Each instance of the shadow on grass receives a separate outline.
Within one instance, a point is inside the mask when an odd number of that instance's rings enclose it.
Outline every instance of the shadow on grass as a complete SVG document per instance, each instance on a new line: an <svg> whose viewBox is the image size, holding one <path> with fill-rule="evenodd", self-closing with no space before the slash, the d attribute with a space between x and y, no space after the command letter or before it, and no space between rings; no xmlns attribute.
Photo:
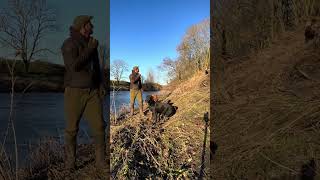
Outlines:
<svg viewBox="0 0 320 180"><path fill-rule="evenodd" d="M315 180L316 173L315 168L316 170L316 164L314 159L311 159L309 162L303 165L302 165L301 169L301 173L300 180Z"/></svg>
<svg viewBox="0 0 320 180"><path fill-rule="evenodd" d="M207 111L204 115L204 120L206 124L205 125L204 136L203 147L202 151L201 164L199 175L199 178L200 180L203 179L204 175L205 163L206 145L207 138L209 123L209 115Z"/></svg>

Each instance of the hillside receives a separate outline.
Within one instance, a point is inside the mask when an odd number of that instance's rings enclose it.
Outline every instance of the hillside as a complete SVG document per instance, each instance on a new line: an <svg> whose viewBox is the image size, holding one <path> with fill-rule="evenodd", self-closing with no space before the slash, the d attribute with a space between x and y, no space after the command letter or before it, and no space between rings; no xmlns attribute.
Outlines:
<svg viewBox="0 0 320 180"><path fill-rule="evenodd" d="M148 118L140 119L138 114L132 117L127 114L123 114L111 127L111 174L113 178L120 179L127 177L142 179L153 177L174 179L181 178L189 178L193 179L202 176L206 177L205 174L209 172L209 125L204 122L204 113L209 111L209 76L202 73L192 78L192 79L180 84L174 91L161 91L160 96L163 101L171 100L178 109L176 114L167 121L162 124L153 125L150 119L150 112L147 113Z"/></svg>
<svg viewBox="0 0 320 180"><path fill-rule="evenodd" d="M30 68L28 73L25 72L24 67L22 61L17 61L15 68L15 74L16 78L15 89L16 92L20 92L24 91L28 92L32 91L33 92L63 92L64 88L63 86L64 70L64 66L56 64L49 63L41 61L35 61L30 64ZM6 60L0 60L0 92L11 92L11 78ZM7 61L12 62L13 61Z"/></svg>
<svg viewBox="0 0 320 180"><path fill-rule="evenodd" d="M217 147L213 161L213 179L298 179L309 172L309 177L317 178L313 175L320 170L315 164L319 164L320 156L319 135L320 100L319 102L320 58L319 48L314 46L314 42L304 43L304 28L302 27L294 31L284 33L267 48L258 53L252 54L243 58L226 59L217 61L214 77L215 86L212 95L214 103L213 128L214 134L212 138Z"/></svg>

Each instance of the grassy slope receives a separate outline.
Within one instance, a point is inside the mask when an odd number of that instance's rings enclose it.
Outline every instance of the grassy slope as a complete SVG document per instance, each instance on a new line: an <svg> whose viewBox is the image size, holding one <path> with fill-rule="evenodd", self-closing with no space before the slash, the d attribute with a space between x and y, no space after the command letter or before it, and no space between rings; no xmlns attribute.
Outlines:
<svg viewBox="0 0 320 180"><path fill-rule="evenodd" d="M213 129L214 133L213 139L218 146L214 159L213 170L213 179L298 179L301 170L307 166L312 159L318 164L320 159L319 131L320 103L319 99L320 59L319 49L314 49L311 44L305 45L304 40L304 32L302 28L294 32L289 32L280 37L270 47L257 54L249 56L245 59L236 59L218 67L214 80L216 85L212 94L215 100ZM315 170L319 173L320 169L318 165Z"/></svg>
<svg viewBox="0 0 320 180"><path fill-rule="evenodd" d="M163 92L162 99L166 100L170 100L179 108L176 114L164 123L153 126L149 119L140 119L137 114L133 117L127 117L118 125L111 126L111 138L112 142L111 151L111 169L113 177L120 178L135 176L141 178L153 177L170 178L175 179L179 177L196 178L199 174L201 166L201 161L204 139L205 123L203 119L203 114L209 110L209 77L201 74L198 75L182 84L174 90L170 92ZM206 150L205 157L207 165L204 172L208 172L209 155L208 150L210 138L206 138ZM210 132L208 129L207 137L208 137Z"/></svg>

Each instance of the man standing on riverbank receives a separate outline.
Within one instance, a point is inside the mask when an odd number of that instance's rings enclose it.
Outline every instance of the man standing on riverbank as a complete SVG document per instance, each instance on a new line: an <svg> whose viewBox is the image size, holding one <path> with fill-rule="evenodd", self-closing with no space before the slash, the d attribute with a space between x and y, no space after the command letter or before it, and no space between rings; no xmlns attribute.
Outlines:
<svg viewBox="0 0 320 180"><path fill-rule="evenodd" d="M142 90L142 86L141 73L140 75L138 66L134 66L132 70L132 72L129 77L130 81L130 115L133 116L134 114L134 107L135 99L137 98L139 106L140 117L141 116L142 118L144 114L143 111L143 107Z"/></svg>
<svg viewBox="0 0 320 180"><path fill-rule="evenodd" d="M76 17L73 22L73 24L70 28L70 37L64 41L61 49L62 51L65 67L65 78L64 83L65 87L64 98L64 105L66 122L65 133L65 166L67 170L71 171L75 170L76 152L76 141L79 128L79 122L83 114L91 128L95 143L95 164L97 169L107 168L105 161L105 124L103 119L102 100L102 83L100 71L98 52L98 41L90 36L93 32L93 26L91 22L92 16L81 15Z"/></svg>

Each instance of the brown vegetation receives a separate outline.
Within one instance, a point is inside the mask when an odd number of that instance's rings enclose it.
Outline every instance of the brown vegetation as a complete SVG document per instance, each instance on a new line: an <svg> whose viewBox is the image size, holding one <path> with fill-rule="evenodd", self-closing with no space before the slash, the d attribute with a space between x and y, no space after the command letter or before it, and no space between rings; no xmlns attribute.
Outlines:
<svg viewBox="0 0 320 180"><path fill-rule="evenodd" d="M226 4L216 0L215 8L221 9L214 14L214 28L213 52L216 52L212 77L214 83L212 95L213 105L213 126L211 139L217 144L212 164L213 172L212 179L298 179L303 176L317 179L320 147L317 141L319 134L319 124L318 120L320 107L317 98L320 94L318 87L319 62L320 56L316 41L317 37L309 43L305 43L304 35L306 20L311 19L310 15L319 15L319 1L301 1L297 0L287 1L258 1L245 0L237 2L233 1ZM262 7L266 10L256 10ZM238 9L233 12L229 9ZM306 176L307 171L312 172ZM223 39L223 30L225 34Z"/></svg>
<svg viewBox="0 0 320 180"><path fill-rule="evenodd" d="M163 92L159 96L160 100L165 101L170 100L179 108L175 115L169 118L170 119L162 124L153 125L151 116L147 115L148 118L140 119L137 114L133 117L129 117L125 115L118 117L118 123L111 126L111 174L114 179L135 178L141 179L150 178L157 178L178 179L180 178L195 179L201 176L207 179L209 171L209 126L204 119L204 113L209 111L209 76L201 73L186 81L169 94Z"/></svg>

